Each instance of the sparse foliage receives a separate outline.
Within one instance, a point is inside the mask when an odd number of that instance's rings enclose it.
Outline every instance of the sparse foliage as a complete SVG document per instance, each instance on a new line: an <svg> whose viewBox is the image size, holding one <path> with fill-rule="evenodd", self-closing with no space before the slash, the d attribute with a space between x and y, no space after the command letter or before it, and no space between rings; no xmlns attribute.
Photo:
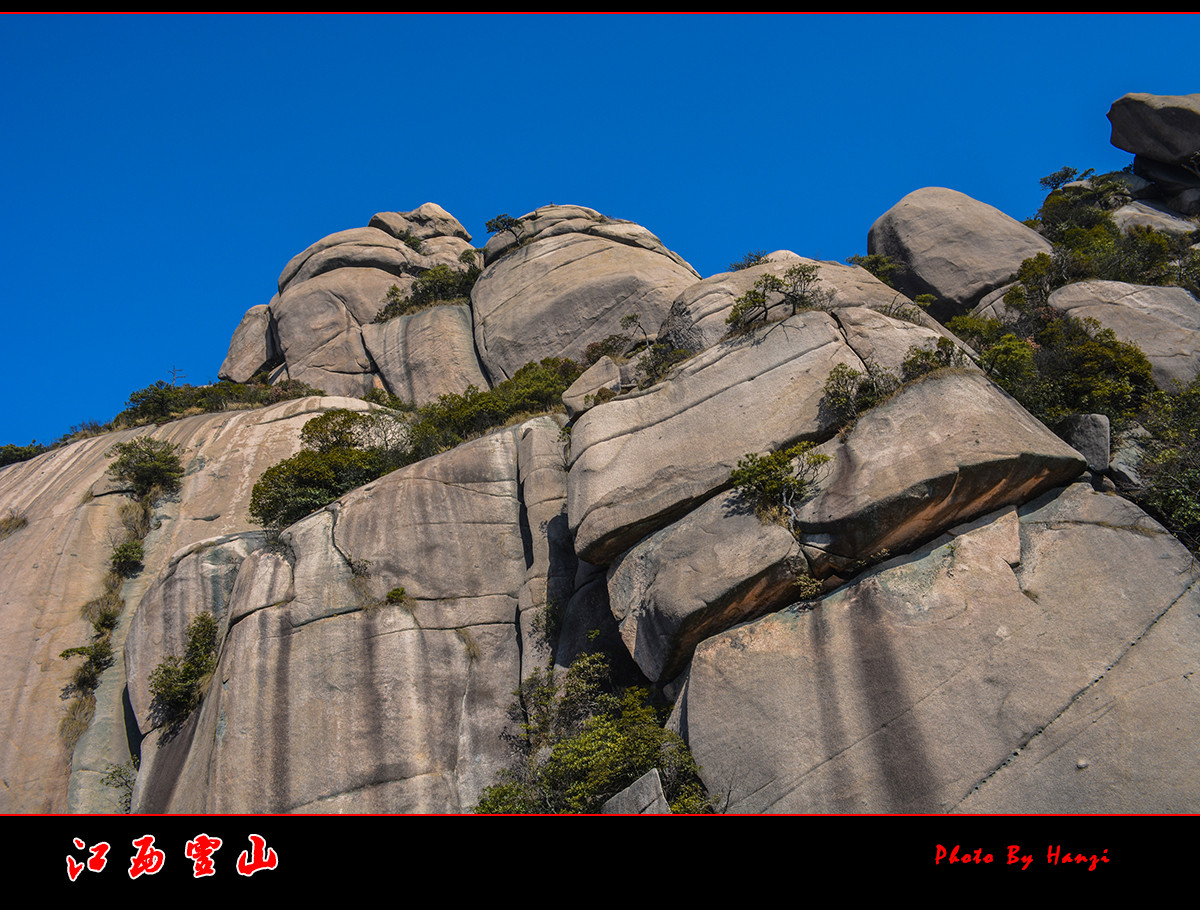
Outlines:
<svg viewBox="0 0 1200 910"><path fill-rule="evenodd" d="M149 687L152 698L152 712L156 721L170 728L178 725L199 705L206 685L216 665L218 624L211 613L201 612L187 626L185 652L182 658L172 654L150 672Z"/></svg>
<svg viewBox="0 0 1200 910"><path fill-rule="evenodd" d="M799 263L788 268L782 275L768 274L760 276L749 290L735 300L734 305L726 319L731 332L745 331L756 322L770 322L772 311L780 307L785 308L787 315L793 315L804 310L827 309L833 298L832 292L819 288L819 265Z"/></svg>
<svg viewBox="0 0 1200 910"><path fill-rule="evenodd" d="M695 763L680 736L663 728L660 713L651 705L648 692L640 687L621 689L612 683L609 659L601 653L580 656L561 679L551 670L535 670L522 685L509 712L517 731L510 736L514 760L499 782L483 791L476 813L585 813L598 811L604 802L657 766L673 813L700 813L712 811Z"/></svg>
<svg viewBox="0 0 1200 910"><path fill-rule="evenodd" d="M769 262L768 251L764 249L759 249L748 252L740 259L729 264L728 269L730 272L743 270L758 265Z"/></svg>
<svg viewBox="0 0 1200 910"><path fill-rule="evenodd" d="M485 224L485 228L489 234L498 234L507 231L512 234L515 242L520 243L520 233L521 224L518 218L514 218L507 213L503 213L489 220Z"/></svg>

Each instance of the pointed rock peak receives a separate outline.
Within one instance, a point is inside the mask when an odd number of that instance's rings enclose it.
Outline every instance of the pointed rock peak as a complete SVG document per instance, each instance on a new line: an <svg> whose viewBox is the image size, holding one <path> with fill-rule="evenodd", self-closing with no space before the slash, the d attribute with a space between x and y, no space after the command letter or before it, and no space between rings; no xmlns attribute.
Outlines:
<svg viewBox="0 0 1200 910"><path fill-rule="evenodd" d="M383 212L375 214L369 222L369 226L380 229L399 239L407 238L422 240L440 236L449 237L457 237L469 242L472 237L457 219L436 203L427 202L410 212Z"/></svg>

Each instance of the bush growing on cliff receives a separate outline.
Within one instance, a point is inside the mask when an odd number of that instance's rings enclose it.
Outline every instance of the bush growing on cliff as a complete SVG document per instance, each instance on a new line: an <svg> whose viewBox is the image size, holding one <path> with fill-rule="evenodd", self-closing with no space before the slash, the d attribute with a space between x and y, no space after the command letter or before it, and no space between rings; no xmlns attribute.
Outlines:
<svg viewBox="0 0 1200 910"><path fill-rule="evenodd" d="M407 414L394 411L355 412L344 409L331 410L308 421L301 432L304 448L298 454L267 469L251 490L250 517L265 527L281 528L330 503L342 495L389 472L445 450L518 417L561 408L561 395L580 374L579 366L569 359L548 358L522 367L511 378L486 391L471 386L462 394L448 394Z"/></svg>
<svg viewBox="0 0 1200 910"><path fill-rule="evenodd" d="M601 653L578 657L560 681L551 670L537 670L523 683L509 712L517 731L509 738L513 749L513 764L502 773L500 782L485 789L475 809L476 813L597 813L605 801L657 766L673 813L700 813L712 811L693 758L679 735L663 728L661 713L650 704L648 690L635 687L622 689L612 683L609 659Z"/></svg>
<svg viewBox="0 0 1200 910"><path fill-rule="evenodd" d="M764 455L748 453L731 473L730 478L735 488L754 504L760 517L776 515L784 519L789 531L796 532L796 505L808 496L817 480L821 467L830 461L830 456L815 452L813 442L802 442Z"/></svg>
<svg viewBox="0 0 1200 910"><path fill-rule="evenodd" d="M107 470L116 480L130 483L138 497L146 497L156 490L166 494L175 493L180 487L184 471L179 457L180 448L174 444L144 436L114 445L108 454L117 456Z"/></svg>
<svg viewBox="0 0 1200 910"><path fill-rule="evenodd" d="M212 613L204 612L197 615L186 628L185 654L182 658L172 654L152 670L148 680L150 693L153 699L151 709L156 721L169 727L178 726L200 703L207 683L216 665L218 624Z"/></svg>
<svg viewBox="0 0 1200 910"><path fill-rule="evenodd" d="M828 308L833 296L832 292L819 288L819 265L800 263L788 268L782 276L771 274L761 275L749 290L735 300L734 305L726 319L732 333L743 331L759 321L766 323L770 320L772 311L779 307L784 307L790 310L786 315L792 315L805 310Z"/></svg>

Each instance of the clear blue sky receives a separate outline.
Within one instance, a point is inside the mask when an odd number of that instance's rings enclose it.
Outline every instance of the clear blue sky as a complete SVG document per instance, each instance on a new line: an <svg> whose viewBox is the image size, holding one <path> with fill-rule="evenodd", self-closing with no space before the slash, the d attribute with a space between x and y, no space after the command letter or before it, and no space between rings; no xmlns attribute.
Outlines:
<svg viewBox="0 0 1200 910"><path fill-rule="evenodd" d="M327 233L365 225L373 213L437 202L459 218L482 246L485 220L501 212L518 215L550 202L583 204L643 224L707 276L752 249L788 248L805 256L839 260L864 251L871 222L908 192L929 185L952 187L1024 219L1040 205L1038 178L1065 165L1117 170L1132 159L1109 144L1108 107L1126 91L1178 94L1200 91L1200 16L116 16L5 16L0 19L4 204L0 243L0 288L6 337L0 443L49 442L82 420L109 420L132 392L180 369L195 385L213 380L243 311L268 299L288 258Z"/></svg>

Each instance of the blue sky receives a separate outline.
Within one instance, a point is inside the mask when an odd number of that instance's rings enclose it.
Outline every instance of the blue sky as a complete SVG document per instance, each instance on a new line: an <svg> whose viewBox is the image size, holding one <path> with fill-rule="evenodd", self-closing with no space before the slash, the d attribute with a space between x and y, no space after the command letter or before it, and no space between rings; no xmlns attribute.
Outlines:
<svg viewBox="0 0 1200 910"><path fill-rule="evenodd" d="M243 311L270 299L279 271L294 254L327 233L365 225L373 213L437 202L459 218L482 246L485 220L503 211L516 216L549 202L581 204L643 224L706 276L753 249L789 248L804 256L839 260L865 251L869 225L905 194L923 186L950 186L1023 219L1040 205L1038 178L1063 166L1117 170L1132 158L1109 144L1108 107L1127 91L1180 94L1200 91L1200 16L461 16L10 16L0 19L4 213L0 225L0 290L6 333L0 443L50 442L83 420L110 420L132 392L181 369L190 383L212 382Z"/></svg>

